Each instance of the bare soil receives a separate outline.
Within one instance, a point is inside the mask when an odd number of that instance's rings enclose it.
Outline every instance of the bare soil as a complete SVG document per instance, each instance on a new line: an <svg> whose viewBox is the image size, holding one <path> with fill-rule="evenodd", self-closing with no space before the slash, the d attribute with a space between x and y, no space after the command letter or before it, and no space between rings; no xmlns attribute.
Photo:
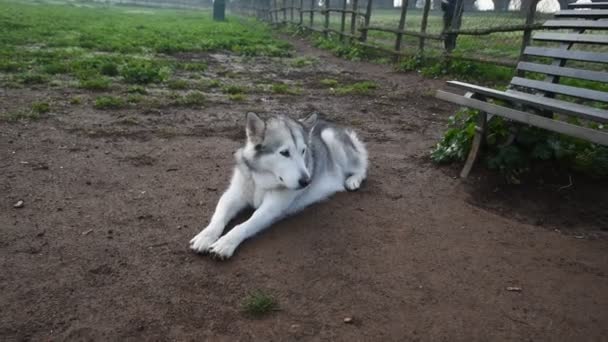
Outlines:
<svg viewBox="0 0 608 342"><path fill-rule="evenodd" d="M429 161L428 154L455 108L432 97L443 82L390 71L390 67L337 59L298 40L293 40L299 55L319 58L319 63L301 68L290 67L288 60L264 58L245 59L225 54L184 55L179 58L206 60L211 66L209 72L226 82L249 83L280 80L301 88L300 95L248 94L245 102L230 101L225 95L209 94L206 104L196 107L163 106L104 111L93 109L92 102L96 94L76 89L52 88L3 89L0 94L0 110L8 110L40 98L52 101L52 115L32 123L0 123L0 340L62 341L67 340L289 341L294 340L381 341L583 341L605 341L608 335L608 185L565 173L517 186L504 184L500 178L478 167L467 181L457 179L458 167L438 167ZM243 140L243 120L245 112L284 113L297 117L318 110L331 120L356 128L367 142L371 160L369 179L360 192L339 194L279 223L243 245L229 262L220 262L189 252L188 241L205 226L230 175L234 152ZM277 298L280 309L260 318L249 317L240 306L249 292L262 290ZM370 96L337 96L319 82L328 77L345 83L373 79L380 87ZM82 104L69 104L70 97L81 95ZM24 208L12 207L18 200L24 200Z"/></svg>

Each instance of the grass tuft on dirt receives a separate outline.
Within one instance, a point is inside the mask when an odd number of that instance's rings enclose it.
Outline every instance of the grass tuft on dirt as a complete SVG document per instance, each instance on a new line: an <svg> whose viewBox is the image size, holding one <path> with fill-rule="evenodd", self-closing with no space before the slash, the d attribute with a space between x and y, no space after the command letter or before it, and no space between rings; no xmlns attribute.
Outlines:
<svg viewBox="0 0 608 342"><path fill-rule="evenodd" d="M259 317L270 313L279 309L278 302L270 295L261 291L255 291L257 292L250 293L243 301L242 307L244 312L249 315L256 317Z"/></svg>

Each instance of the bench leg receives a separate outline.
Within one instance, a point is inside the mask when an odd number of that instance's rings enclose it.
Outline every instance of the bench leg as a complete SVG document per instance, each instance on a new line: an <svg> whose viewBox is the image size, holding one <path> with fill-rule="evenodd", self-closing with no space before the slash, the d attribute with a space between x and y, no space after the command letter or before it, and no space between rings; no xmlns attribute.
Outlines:
<svg viewBox="0 0 608 342"><path fill-rule="evenodd" d="M480 148L482 143L485 139L485 133L487 126L488 116L486 112L480 112L477 119L477 123L475 128L476 132L473 140L471 148L464 166L460 174L460 178L467 178L478 156ZM468 93L464 96L472 98L477 98L476 94Z"/></svg>

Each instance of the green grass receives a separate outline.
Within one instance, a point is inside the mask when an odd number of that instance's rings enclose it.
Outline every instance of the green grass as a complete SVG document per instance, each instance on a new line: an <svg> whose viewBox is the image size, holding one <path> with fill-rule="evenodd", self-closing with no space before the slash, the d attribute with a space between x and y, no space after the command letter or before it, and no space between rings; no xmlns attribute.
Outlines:
<svg viewBox="0 0 608 342"><path fill-rule="evenodd" d="M174 80L169 80L167 83L167 87L170 89L177 90L181 90L188 89L189 87L189 82L185 80L181 79L172 79Z"/></svg>
<svg viewBox="0 0 608 342"><path fill-rule="evenodd" d="M258 291L248 295L243 301L242 306L243 311L248 314L252 316L262 316L270 313L274 311L278 310L278 302L270 295L260 291Z"/></svg>
<svg viewBox="0 0 608 342"><path fill-rule="evenodd" d="M21 121L35 121L41 119L40 113L32 110L22 110L18 111L4 112L0 113L0 121L14 122Z"/></svg>
<svg viewBox="0 0 608 342"><path fill-rule="evenodd" d="M183 96L178 96L180 95L175 96L175 104L181 106L199 106L205 103L206 102L206 98L204 94L200 92L197 91L193 91Z"/></svg>
<svg viewBox="0 0 608 342"><path fill-rule="evenodd" d="M318 59L311 57L300 57L293 59L290 64L293 67L300 68L308 66L314 65L318 63Z"/></svg>
<svg viewBox="0 0 608 342"><path fill-rule="evenodd" d="M369 81L361 81L363 82L358 82L348 85L340 85L335 88L335 93L339 95L368 95L372 93L377 87L376 83Z"/></svg>
<svg viewBox="0 0 608 342"><path fill-rule="evenodd" d="M237 85L226 85L221 88L223 93L228 94L234 95L238 94L242 94L247 92L247 88L243 86Z"/></svg>
<svg viewBox="0 0 608 342"><path fill-rule="evenodd" d="M232 94L227 97L232 101L239 102L246 100L246 96L243 94Z"/></svg>
<svg viewBox="0 0 608 342"><path fill-rule="evenodd" d="M90 76L93 78L84 78L79 81L79 87L85 89L97 91L108 90L111 85L111 80L105 77L98 75Z"/></svg>
<svg viewBox="0 0 608 342"><path fill-rule="evenodd" d="M171 54L182 52L196 52L226 50L245 55L289 56L291 51L289 44L273 38L269 29L265 25L252 20L233 20L229 17L227 21L219 23L212 21L210 11L186 10L148 9L145 13L137 13L127 6L113 7L99 6L81 7L28 2L16 2L0 0L0 22L3 29L0 41L1 49L14 48L19 57L31 58L33 51L22 47L35 45L53 49L78 48L82 50L141 54L149 52ZM197 70L203 70L203 66L196 66Z"/></svg>
<svg viewBox="0 0 608 342"><path fill-rule="evenodd" d="M339 83L337 80L333 79L323 79L319 82L323 85L329 87L336 87Z"/></svg>
<svg viewBox="0 0 608 342"><path fill-rule="evenodd" d="M113 96L100 96L95 99L94 107L97 109L107 110L108 109L118 109L122 108L126 106L126 103L122 98Z"/></svg>
<svg viewBox="0 0 608 342"><path fill-rule="evenodd" d="M276 94L295 95L300 94L300 91L291 87L287 84L281 83L275 83L271 85L270 89L272 93Z"/></svg>
<svg viewBox="0 0 608 342"><path fill-rule="evenodd" d="M34 102L31 107L33 112L35 112L39 114L42 114L50 112L50 104L46 102Z"/></svg>

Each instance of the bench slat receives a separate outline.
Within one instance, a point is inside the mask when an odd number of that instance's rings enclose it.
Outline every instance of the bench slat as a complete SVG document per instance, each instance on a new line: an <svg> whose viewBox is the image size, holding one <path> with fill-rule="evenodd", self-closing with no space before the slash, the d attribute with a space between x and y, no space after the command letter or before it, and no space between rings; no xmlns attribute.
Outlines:
<svg viewBox="0 0 608 342"><path fill-rule="evenodd" d="M544 28L564 28L597 29L608 29L608 21L579 20L547 20L543 25Z"/></svg>
<svg viewBox="0 0 608 342"><path fill-rule="evenodd" d="M529 46L525 48L524 53L526 55L557 58L564 59L581 61L603 63L608 63L608 53L592 52L576 50L567 50L556 48L547 48L541 47Z"/></svg>
<svg viewBox="0 0 608 342"><path fill-rule="evenodd" d="M608 9L608 2L595 2L591 3L572 3L568 4L569 9L570 8L582 8L601 9Z"/></svg>
<svg viewBox="0 0 608 342"><path fill-rule="evenodd" d="M580 43L591 44L608 44L608 35L594 34L588 34L566 33L542 32L533 34L533 40L545 41L568 42Z"/></svg>
<svg viewBox="0 0 608 342"><path fill-rule="evenodd" d="M565 17L586 18L591 18L595 19L604 18L608 18L608 10L599 9L597 10L562 10L555 13L555 17Z"/></svg>
<svg viewBox="0 0 608 342"><path fill-rule="evenodd" d="M534 80L518 77L514 77L511 81L511 85L514 85L539 90L546 92L559 94L595 101L608 102L608 93L605 92L570 86Z"/></svg>
<svg viewBox="0 0 608 342"><path fill-rule="evenodd" d="M540 109L549 110L553 112L574 116L597 122L608 123L608 111L596 108L578 104L521 92L510 90L506 92L462 82L454 81L449 81L448 84L457 88L476 93L489 97L528 105Z"/></svg>
<svg viewBox="0 0 608 342"><path fill-rule="evenodd" d="M544 64L540 64L529 62L519 62L517 66L518 70L541 73L549 75L561 76L600 82L608 83L608 72L595 71L557 66Z"/></svg>
<svg viewBox="0 0 608 342"><path fill-rule="evenodd" d="M504 107L489 103L440 90L435 94L437 98L463 106L477 109L487 113L501 116L509 119L556 132L569 135L603 145L608 146L608 134L601 131L571 124L561 121Z"/></svg>

